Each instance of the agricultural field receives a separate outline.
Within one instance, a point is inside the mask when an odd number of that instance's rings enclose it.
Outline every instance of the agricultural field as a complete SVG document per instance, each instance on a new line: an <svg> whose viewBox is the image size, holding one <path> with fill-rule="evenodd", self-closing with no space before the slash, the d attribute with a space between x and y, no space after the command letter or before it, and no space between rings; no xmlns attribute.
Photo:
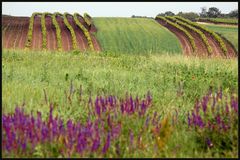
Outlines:
<svg viewBox="0 0 240 160"><path fill-rule="evenodd" d="M177 53L181 53L181 48L180 44L178 40L174 35L174 34L170 32L165 28L161 26L152 19L132 18L107 18L103 17L101 18L93 18L95 24L98 30L96 36L100 43L104 51L114 52L121 53L133 54L146 53L162 53L166 52L170 54Z"/></svg>
<svg viewBox="0 0 240 160"><path fill-rule="evenodd" d="M140 158L144 157L161 158L169 157L174 158L238 158L238 53L231 44L235 46L239 39L231 40L223 30L197 24L180 17L156 17L155 19L143 18L92 17L86 13L82 16L77 13L73 14L56 12L52 13L33 13L31 17L19 17L3 16L2 73L2 157L13 157L18 158L29 157L33 158L37 157L76 158L80 157L103 158ZM231 32L239 32L235 30Z"/></svg>

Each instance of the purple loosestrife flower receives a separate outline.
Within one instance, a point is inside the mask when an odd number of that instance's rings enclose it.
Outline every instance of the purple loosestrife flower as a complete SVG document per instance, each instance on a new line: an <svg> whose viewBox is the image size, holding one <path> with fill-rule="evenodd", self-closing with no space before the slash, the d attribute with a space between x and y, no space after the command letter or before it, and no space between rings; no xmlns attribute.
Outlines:
<svg viewBox="0 0 240 160"><path fill-rule="evenodd" d="M156 125L156 120L157 112L155 110L154 115L152 121L152 125Z"/></svg>
<svg viewBox="0 0 240 160"><path fill-rule="evenodd" d="M206 95L203 99L202 104L202 108L205 116L207 108L208 98Z"/></svg>
<svg viewBox="0 0 240 160"><path fill-rule="evenodd" d="M95 102L95 109L98 116L100 117L101 113L101 109L99 103L99 99L98 96Z"/></svg>
<svg viewBox="0 0 240 160"><path fill-rule="evenodd" d="M110 142L111 138L109 131L107 137L107 138L103 148L102 151L103 154L105 154L110 146Z"/></svg>
<svg viewBox="0 0 240 160"><path fill-rule="evenodd" d="M220 124L221 122L221 118L219 114L215 117L217 124Z"/></svg>
<svg viewBox="0 0 240 160"><path fill-rule="evenodd" d="M148 91L147 96L147 100L148 104L151 104L152 100L152 95L151 97L150 91Z"/></svg>
<svg viewBox="0 0 240 160"><path fill-rule="evenodd" d="M149 122L150 118L148 114L145 122L145 126L147 129Z"/></svg>
<svg viewBox="0 0 240 160"><path fill-rule="evenodd" d="M132 130L130 128L130 143L131 147L133 144L134 136Z"/></svg>
<svg viewBox="0 0 240 160"><path fill-rule="evenodd" d="M111 131L111 135L114 140L116 138L120 135L122 126L121 127L121 122L118 122L117 124L112 127Z"/></svg>
<svg viewBox="0 0 240 160"><path fill-rule="evenodd" d="M189 112L188 113L188 127L190 127L192 123L191 122L191 118Z"/></svg>
<svg viewBox="0 0 240 160"><path fill-rule="evenodd" d="M226 103L225 110L227 115L228 113L229 115L229 108L227 102Z"/></svg>
<svg viewBox="0 0 240 160"><path fill-rule="evenodd" d="M122 101L120 105L122 114L124 114L124 105Z"/></svg>
<svg viewBox="0 0 240 160"><path fill-rule="evenodd" d="M213 146L213 145L210 139L208 137L206 141L206 142L208 146L208 147L212 148Z"/></svg>
<svg viewBox="0 0 240 160"><path fill-rule="evenodd" d="M97 150L100 146L100 139L98 136L97 138L93 140L93 144L91 150L92 152Z"/></svg>
<svg viewBox="0 0 240 160"><path fill-rule="evenodd" d="M238 111L238 98L235 99L234 96L231 96L231 109L232 107L237 114Z"/></svg>

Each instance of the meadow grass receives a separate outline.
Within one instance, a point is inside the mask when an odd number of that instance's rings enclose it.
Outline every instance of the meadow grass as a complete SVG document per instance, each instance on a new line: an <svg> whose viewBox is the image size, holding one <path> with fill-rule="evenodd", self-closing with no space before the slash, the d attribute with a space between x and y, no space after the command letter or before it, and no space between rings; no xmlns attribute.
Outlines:
<svg viewBox="0 0 240 160"><path fill-rule="evenodd" d="M229 40L234 46L237 51L238 51L238 27L234 26L225 26L210 24L201 24L212 30L218 33L219 33Z"/></svg>
<svg viewBox="0 0 240 160"><path fill-rule="evenodd" d="M44 117L48 116L50 102L56 104L54 113L66 121L68 119L86 121L87 117L87 111L85 107L81 107L75 99L71 105L64 92L69 93L71 82L76 91L82 84L83 92L83 98L87 101L90 93L94 99L98 95L115 95L119 97L125 97L126 92L130 93L134 97L137 95L143 97L149 90L153 98L153 106L148 113L153 113L156 111L163 116L170 112L178 111L180 125L176 127L170 139L167 143L167 148L163 151L154 155L151 147L143 151L138 150L134 152L124 152L123 157L223 157L218 152L213 155L211 151L206 152L198 149L198 144L194 139L194 133L187 133L186 115L193 107L197 98L199 98L207 92L211 85L215 91L221 86L224 92L231 91L237 93L238 81L238 72L237 59L203 59L191 57L184 57L178 54L174 55L165 53L157 54L149 54L133 55L114 53L102 53L98 54L90 53L66 52L28 52L13 50L3 50L2 57L2 113L9 113L14 111L16 104L20 104L25 103L25 111L30 113L31 109L35 115L36 111L42 111ZM127 126L138 131L139 125L145 121L134 122L134 119L128 119L123 123ZM231 158L236 156L235 151L228 154ZM43 88L46 92L48 102L46 103ZM150 137L146 136L145 141L150 141ZM114 155L109 154L108 157L114 157ZM121 135L123 138L127 133ZM77 99L77 92L74 97ZM177 145L181 146L179 149Z"/></svg>
<svg viewBox="0 0 240 160"><path fill-rule="evenodd" d="M162 26L158 24L155 20L151 19L135 18L110 18L101 17L97 18L93 18L95 24L98 30L96 36L104 52L105 51L120 53L135 54L154 53L158 53L160 54L164 52L168 52L170 54L177 54L181 52L181 48L180 43L175 35Z"/></svg>

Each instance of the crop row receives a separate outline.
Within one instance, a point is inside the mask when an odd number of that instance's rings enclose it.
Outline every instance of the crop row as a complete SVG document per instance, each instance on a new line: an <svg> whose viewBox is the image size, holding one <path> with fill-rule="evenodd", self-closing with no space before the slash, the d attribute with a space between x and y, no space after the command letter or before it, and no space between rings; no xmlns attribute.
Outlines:
<svg viewBox="0 0 240 160"><path fill-rule="evenodd" d="M90 15L86 13L84 13L84 19L88 26L90 26L92 23L92 19Z"/></svg>
<svg viewBox="0 0 240 160"><path fill-rule="evenodd" d="M211 54L212 54L212 49L208 42L208 40L202 31L200 31L200 30L193 27L189 25L188 24L178 20L173 17L167 16L166 17L166 18L180 25L189 29L198 34L201 38L203 42L207 48L208 53Z"/></svg>
<svg viewBox="0 0 240 160"><path fill-rule="evenodd" d="M40 14L42 13L34 12L31 17L30 20L29 28L27 36L27 40L25 46L26 48L30 48L31 44L32 46L32 41L33 29L34 19L36 15L42 15Z"/></svg>
<svg viewBox="0 0 240 160"><path fill-rule="evenodd" d="M83 32L88 41L88 45L92 51L93 50L94 50L93 44L90 34L86 28L82 25L78 19L78 16L81 16L77 13L74 13L74 20L77 25Z"/></svg>
<svg viewBox="0 0 240 160"><path fill-rule="evenodd" d="M72 37L72 42L74 51L76 48L77 50L77 41L76 36L74 30L68 21L67 16L67 15L71 15L69 13L65 12L63 16L64 20L64 24L66 25L70 32Z"/></svg>
<svg viewBox="0 0 240 160"><path fill-rule="evenodd" d="M52 16L52 21L54 26L56 30L57 43L58 49L60 52L62 49L62 41L61 34L61 30L57 21L56 18L57 15L63 15L61 13L57 12L55 12Z"/></svg>
<svg viewBox="0 0 240 160"><path fill-rule="evenodd" d="M47 48L47 34L46 27L45 16L50 13L44 12L41 16L41 22L42 36L42 46L43 50L46 50Z"/></svg>
<svg viewBox="0 0 240 160"><path fill-rule="evenodd" d="M194 39L189 32L182 27L177 24L172 22L161 16L157 16L156 19L160 19L164 21L170 25L178 29L184 33L187 37L188 38L193 49L193 51L194 53L196 49L196 45Z"/></svg>
<svg viewBox="0 0 240 160"><path fill-rule="evenodd" d="M196 23L192 22L191 21L181 17L177 16L175 16L175 18L189 24L190 25L194 26L196 28L208 33L212 36L213 36L213 37L217 42L220 46L222 51L223 51L223 52L226 57L227 51L227 49L225 44L220 36L214 32Z"/></svg>

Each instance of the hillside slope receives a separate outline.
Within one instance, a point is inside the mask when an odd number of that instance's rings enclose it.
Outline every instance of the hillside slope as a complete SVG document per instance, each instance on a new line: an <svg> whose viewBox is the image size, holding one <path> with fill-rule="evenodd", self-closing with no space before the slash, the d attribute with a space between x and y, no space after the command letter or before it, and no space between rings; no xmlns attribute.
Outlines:
<svg viewBox="0 0 240 160"><path fill-rule="evenodd" d="M93 18L95 24L98 30L96 36L104 52L105 51L121 53L130 53L134 54L145 53L162 53L166 52L171 53L182 53L180 43L175 35L163 27L159 27L158 23L151 19L131 18L110 18L100 17L98 18Z"/></svg>

